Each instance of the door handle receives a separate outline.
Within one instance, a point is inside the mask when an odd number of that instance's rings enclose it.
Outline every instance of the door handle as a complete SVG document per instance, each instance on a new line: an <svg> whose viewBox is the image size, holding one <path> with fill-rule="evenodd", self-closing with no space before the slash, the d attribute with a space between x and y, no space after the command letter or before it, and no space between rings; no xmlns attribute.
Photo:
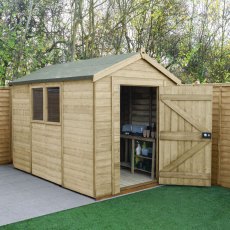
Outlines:
<svg viewBox="0 0 230 230"><path fill-rule="evenodd" d="M202 132L202 138L205 139L211 139L212 137L212 136L211 132Z"/></svg>

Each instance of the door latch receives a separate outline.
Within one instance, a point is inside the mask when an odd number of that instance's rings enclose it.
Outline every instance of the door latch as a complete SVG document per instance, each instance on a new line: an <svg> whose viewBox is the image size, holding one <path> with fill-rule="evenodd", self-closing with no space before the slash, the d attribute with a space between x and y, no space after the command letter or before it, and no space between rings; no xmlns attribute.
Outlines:
<svg viewBox="0 0 230 230"><path fill-rule="evenodd" d="M202 132L202 138L205 139L211 139L212 137L212 136L211 132Z"/></svg>

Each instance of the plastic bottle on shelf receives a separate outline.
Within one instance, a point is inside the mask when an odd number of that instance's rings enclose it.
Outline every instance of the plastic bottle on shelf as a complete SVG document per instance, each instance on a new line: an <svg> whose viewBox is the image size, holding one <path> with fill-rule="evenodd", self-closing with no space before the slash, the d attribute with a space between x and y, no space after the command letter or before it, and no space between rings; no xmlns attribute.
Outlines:
<svg viewBox="0 0 230 230"><path fill-rule="evenodd" d="M136 149L136 155L139 156L141 155L141 147L139 141L138 143L137 141L138 145Z"/></svg>

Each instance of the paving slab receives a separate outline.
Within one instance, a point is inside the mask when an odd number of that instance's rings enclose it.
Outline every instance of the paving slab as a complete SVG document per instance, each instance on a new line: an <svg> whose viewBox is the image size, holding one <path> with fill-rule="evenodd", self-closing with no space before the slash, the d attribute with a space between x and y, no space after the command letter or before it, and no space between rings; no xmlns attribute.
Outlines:
<svg viewBox="0 0 230 230"><path fill-rule="evenodd" d="M11 165L4 165L0 167L0 226L48 214L73 208L89 204L95 202L95 200L86 196L77 193L61 187L52 183L16 169Z"/></svg>

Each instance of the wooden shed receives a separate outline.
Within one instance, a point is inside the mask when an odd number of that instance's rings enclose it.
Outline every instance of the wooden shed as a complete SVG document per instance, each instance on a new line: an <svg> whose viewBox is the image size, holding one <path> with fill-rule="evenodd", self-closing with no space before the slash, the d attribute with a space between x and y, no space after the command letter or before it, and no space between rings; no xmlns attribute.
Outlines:
<svg viewBox="0 0 230 230"><path fill-rule="evenodd" d="M119 194L123 189L143 185L147 185L155 183L209 186L211 182L211 145L212 113L212 87L203 88L191 86L180 86L180 80L144 53L130 53L132 54L116 55L50 66L39 70L12 83L12 135L13 161L14 167L58 184L77 192L96 198Z"/></svg>

